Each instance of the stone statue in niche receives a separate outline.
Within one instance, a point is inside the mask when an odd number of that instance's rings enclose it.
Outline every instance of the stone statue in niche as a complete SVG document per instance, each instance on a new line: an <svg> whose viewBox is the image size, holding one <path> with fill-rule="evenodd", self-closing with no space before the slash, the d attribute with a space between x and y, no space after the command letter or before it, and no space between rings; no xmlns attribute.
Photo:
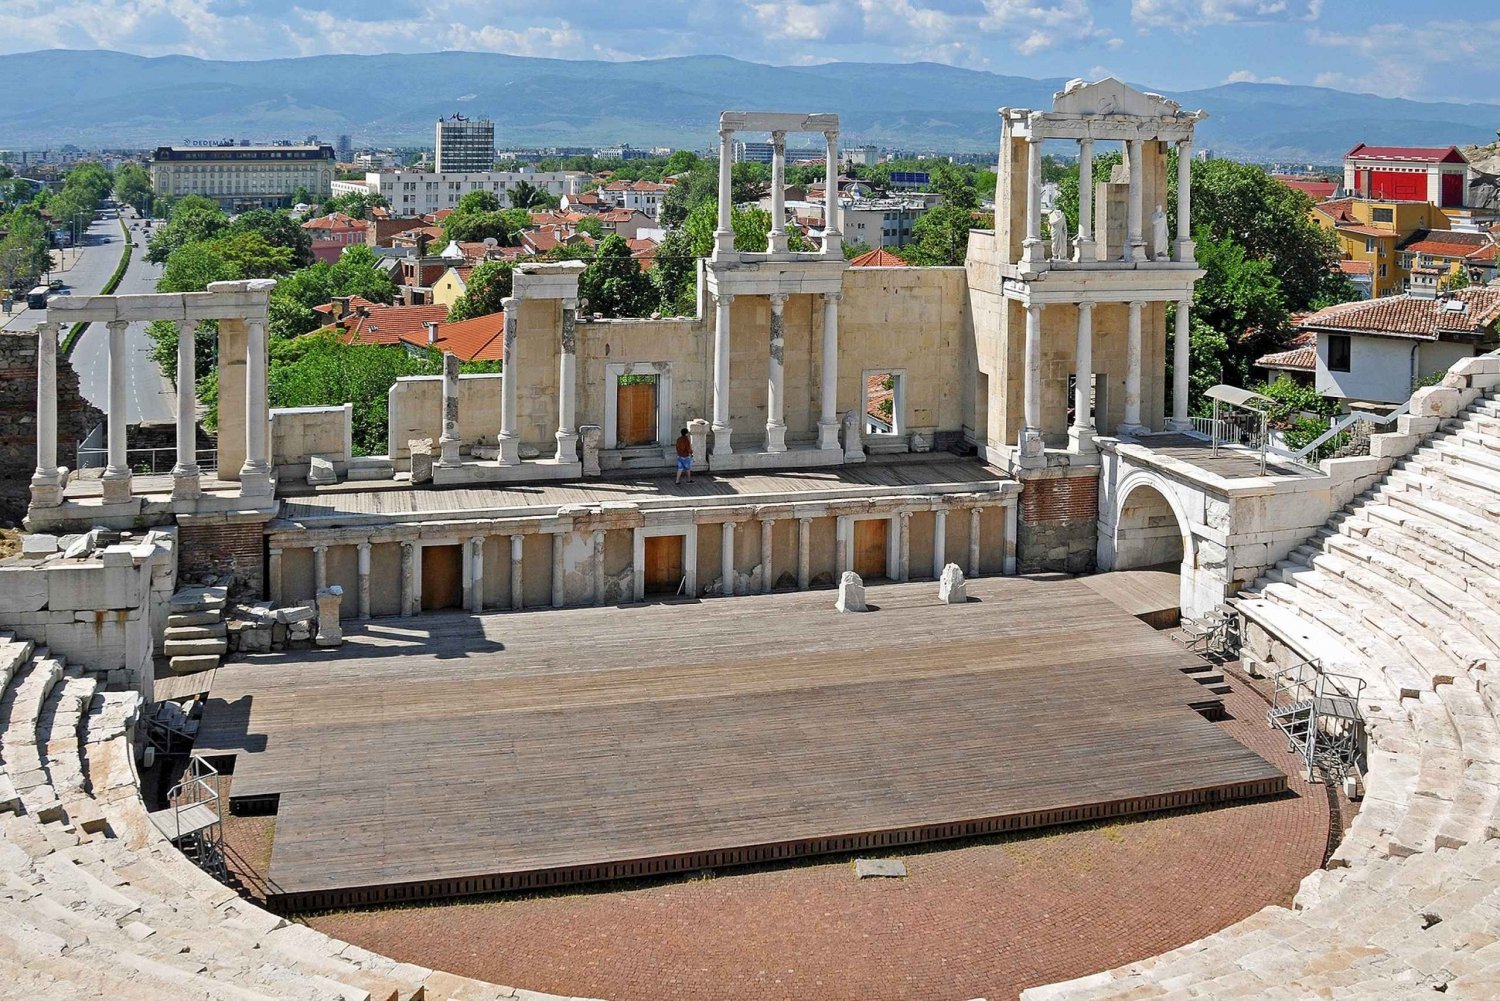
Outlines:
<svg viewBox="0 0 1500 1001"><path fill-rule="evenodd" d="M1166 261L1170 259L1167 218L1161 205L1157 205L1151 218L1152 228L1152 258L1157 261Z"/></svg>
<svg viewBox="0 0 1500 1001"><path fill-rule="evenodd" d="M1061 261L1069 259L1069 242L1066 216L1060 208L1054 206L1049 212L1047 217L1051 238L1050 258L1055 261Z"/></svg>

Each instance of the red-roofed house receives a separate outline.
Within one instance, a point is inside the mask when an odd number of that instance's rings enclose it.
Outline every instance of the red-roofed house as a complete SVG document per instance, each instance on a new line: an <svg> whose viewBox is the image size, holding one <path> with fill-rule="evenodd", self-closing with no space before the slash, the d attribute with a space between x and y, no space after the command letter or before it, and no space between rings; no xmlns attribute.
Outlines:
<svg viewBox="0 0 1500 1001"><path fill-rule="evenodd" d="M850 260L849 266L853 268L886 267L908 267L908 263L895 254L883 248L875 248Z"/></svg>
<svg viewBox="0 0 1500 1001"><path fill-rule="evenodd" d="M312 243L312 252L317 259L331 262L337 260L345 247L365 242L368 225L366 221L341 213L336 212L302 222L302 228L309 233Z"/></svg>
<svg viewBox="0 0 1500 1001"><path fill-rule="evenodd" d="M1335 197L1339 191L1339 186L1338 182L1280 174L1272 174L1273 178L1285 186L1305 193L1315 202L1322 202Z"/></svg>
<svg viewBox="0 0 1500 1001"><path fill-rule="evenodd" d="M1296 335L1290 344L1282 350L1264 355L1257 359L1253 365L1266 371L1266 377L1270 382L1284 376L1301 385L1310 385L1314 383L1317 359L1317 335L1315 331L1305 330Z"/></svg>
<svg viewBox="0 0 1500 1001"><path fill-rule="evenodd" d="M1344 189L1357 197L1397 201L1429 202L1442 208L1460 208L1467 204L1469 162L1456 147L1421 147L1371 146L1361 143L1346 154Z"/></svg>
<svg viewBox="0 0 1500 1001"><path fill-rule="evenodd" d="M427 321L444 321L449 307L439 304L408 306L395 306L380 304L356 296L337 298L325 305L314 307L315 311L328 317L330 321L318 331L333 331L344 343L383 344L398 344L412 335L425 340Z"/></svg>
<svg viewBox="0 0 1500 1001"><path fill-rule="evenodd" d="M616 208L602 212L597 215L606 233L614 233L628 240L635 239L641 229L654 228L655 224L652 218L637 210L621 208Z"/></svg>
<svg viewBox="0 0 1500 1001"><path fill-rule="evenodd" d="M612 181L597 191L603 201L617 208L638 211L653 220L658 218L662 201L672 185L640 180L634 181Z"/></svg>
<svg viewBox="0 0 1500 1001"><path fill-rule="evenodd" d="M1398 248L1400 266L1411 275L1408 288L1414 291L1428 284L1427 279L1435 274L1437 282L1462 270L1472 283L1483 284L1496 277L1497 247L1492 234L1444 230L1419 230L1406 239Z"/></svg>
<svg viewBox="0 0 1500 1001"><path fill-rule="evenodd" d="M400 334L401 341L411 347L452 353L463 361L503 361L503 341L504 313L495 313L450 323L428 321L419 332Z"/></svg>

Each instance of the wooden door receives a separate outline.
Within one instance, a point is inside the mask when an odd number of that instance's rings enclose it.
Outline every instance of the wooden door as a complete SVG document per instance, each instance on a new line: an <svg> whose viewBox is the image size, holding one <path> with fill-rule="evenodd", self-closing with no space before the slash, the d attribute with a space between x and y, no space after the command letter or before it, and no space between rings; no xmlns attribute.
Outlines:
<svg viewBox="0 0 1500 1001"><path fill-rule="evenodd" d="M887 539L889 520L882 518L854 521L854 552L853 569L864 580L888 577L888 560Z"/></svg>
<svg viewBox="0 0 1500 1001"><path fill-rule="evenodd" d="M423 611L462 607L462 554L460 545L440 545L436 546L423 546L421 554L421 607Z"/></svg>
<svg viewBox="0 0 1500 1001"><path fill-rule="evenodd" d="M645 594L676 594L685 573L684 564L684 535L648 537L644 539L644 554Z"/></svg>
<svg viewBox="0 0 1500 1001"><path fill-rule="evenodd" d="M617 388L617 442L620 447L641 446L655 444L658 440L656 379L620 383Z"/></svg>

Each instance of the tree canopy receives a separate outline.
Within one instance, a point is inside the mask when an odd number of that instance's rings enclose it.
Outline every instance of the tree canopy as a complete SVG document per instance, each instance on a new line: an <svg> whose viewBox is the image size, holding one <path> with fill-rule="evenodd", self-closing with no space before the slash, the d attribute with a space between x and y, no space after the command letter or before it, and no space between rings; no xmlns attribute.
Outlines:
<svg viewBox="0 0 1500 1001"><path fill-rule="evenodd" d="M133 163L125 163L116 170L114 178L114 193L118 200L135 208L138 212L147 213L150 209L153 192L149 173L143 166Z"/></svg>
<svg viewBox="0 0 1500 1001"><path fill-rule="evenodd" d="M286 212L266 209L257 209L240 214L234 219L228 230L230 234L255 233L263 237L267 244L290 251L290 267L305 267L313 263L312 242L310 234Z"/></svg>
<svg viewBox="0 0 1500 1001"><path fill-rule="evenodd" d="M214 201L200 196L189 195L172 202L167 221L150 240L145 257L150 262L164 265L173 252L186 244L208 240L217 236L229 226L228 218Z"/></svg>
<svg viewBox="0 0 1500 1001"><path fill-rule="evenodd" d="M514 264L509 261L484 261L475 267L465 282L466 290L450 307L448 321L453 322L496 313L503 310L503 300L511 295Z"/></svg>
<svg viewBox="0 0 1500 1001"><path fill-rule="evenodd" d="M579 278L579 297L587 301L587 311L609 317L644 317L657 309L660 297L650 277L640 269L639 263L633 258L627 242L617 234L611 234L600 243L592 260Z"/></svg>

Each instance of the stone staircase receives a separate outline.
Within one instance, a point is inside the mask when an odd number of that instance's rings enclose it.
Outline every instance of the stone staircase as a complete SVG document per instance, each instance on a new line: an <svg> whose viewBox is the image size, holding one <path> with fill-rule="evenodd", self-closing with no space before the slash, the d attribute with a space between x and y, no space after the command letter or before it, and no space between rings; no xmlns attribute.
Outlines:
<svg viewBox="0 0 1500 1001"><path fill-rule="evenodd" d="M1500 998L1500 653L1500 406L1492 389L1500 379L1499 358L1473 384L1488 389L1465 409L1449 415L1431 436L1236 602L1248 626L1251 660L1283 646L1291 658L1317 658L1324 670L1358 677L1367 684L1364 702L1368 746L1364 801L1329 867L1305 878L1291 908L1271 907L1202 940L1122 968L1024 992L1026 1001L1107 998L1408 998L1438 994L1450 998Z"/></svg>
<svg viewBox="0 0 1500 1001"><path fill-rule="evenodd" d="M221 584L212 586L183 588L172 595L163 638L162 654L168 658L171 670L176 674L190 674L217 668L228 649L228 624L222 619L228 596L228 586Z"/></svg>
<svg viewBox="0 0 1500 1001"><path fill-rule="evenodd" d="M140 798L132 733L142 705L136 693L106 691L100 680L7 633L0 633L0 962L1 996L70 999L265 1001L499 1001L505 999L545 1000L545 995L479 982L391 960L264 912L194 866L157 830Z"/></svg>

